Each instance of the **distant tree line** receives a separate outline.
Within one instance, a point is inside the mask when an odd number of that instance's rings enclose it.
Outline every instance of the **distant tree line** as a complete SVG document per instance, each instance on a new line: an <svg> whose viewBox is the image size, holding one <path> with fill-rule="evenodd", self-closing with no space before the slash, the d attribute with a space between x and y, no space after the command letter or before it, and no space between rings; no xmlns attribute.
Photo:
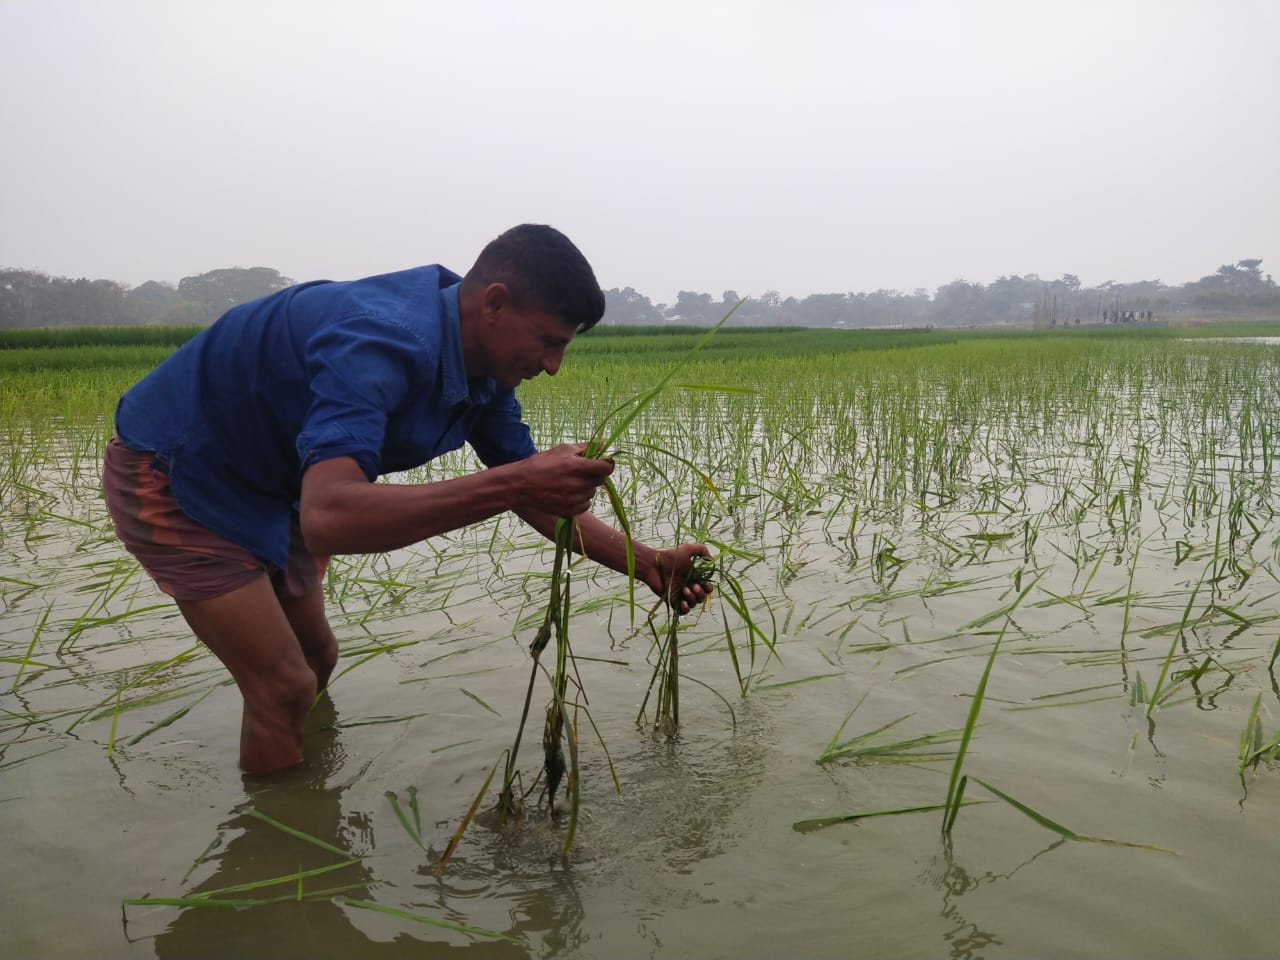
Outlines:
<svg viewBox="0 0 1280 960"><path fill-rule="evenodd" d="M1067 274L1056 280L1044 280L1035 274L1003 276L986 285L958 279L939 288L931 295L923 288L907 293L883 289L868 293L825 293L783 298L774 290L744 300L736 290L726 290L718 299L707 293L680 291L674 304L655 304L632 288L606 290L606 324L712 323L743 299L731 324L768 326L962 326L998 323L1029 324L1039 317L1051 325L1106 322L1111 318L1149 314L1165 319L1176 313L1239 315L1280 312L1280 289L1269 274L1263 276L1260 259L1247 259L1220 267L1215 273L1179 286L1168 286L1157 280L1083 286L1078 276Z"/></svg>
<svg viewBox="0 0 1280 960"><path fill-rule="evenodd" d="M1270 274L1262 274L1260 259L1247 259L1221 266L1216 272L1177 287L1156 280L1083 286L1075 274L1047 281L1034 274L1003 276L987 284L955 280L930 293L922 288L909 293L883 289L868 293L823 293L783 298L774 289L744 298L730 289L718 296L681 290L674 304L655 303L632 287L606 290L606 325L695 325L715 322L741 300L732 323L741 326L876 327L968 326L997 323L1065 325L1113 321L1151 314L1163 320L1177 313L1243 315L1280 312L1280 290ZM282 289L296 282L273 269L233 267L184 278L176 287L151 280L133 289L112 281L53 277L34 271L0 268L0 328L154 324L207 325L232 306Z"/></svg>
<svg viewBox="0 0 1280 960"><path fill-rule="evenodd" d="M63 278L28 270L0 269L0 327L8 328L154 324L175 325L207 325L232 306L290 286L296 282L271 268L235 268L216 270L182 279L176 287L151 280L133 289L113 281Z"/></svg>

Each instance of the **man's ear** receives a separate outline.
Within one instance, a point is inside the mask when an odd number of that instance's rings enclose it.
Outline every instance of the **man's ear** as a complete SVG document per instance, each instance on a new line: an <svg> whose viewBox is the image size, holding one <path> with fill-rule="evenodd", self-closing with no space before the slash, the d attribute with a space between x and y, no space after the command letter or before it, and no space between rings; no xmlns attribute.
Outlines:
<svg viewBox="0 0 1280 960"><path fill-rule="evenodd" d="M510 292L505 283L495 282L488 285L483 291L481 300L482 314L486 321L493 322L497 320L502 312L510 303Z"/></svg>

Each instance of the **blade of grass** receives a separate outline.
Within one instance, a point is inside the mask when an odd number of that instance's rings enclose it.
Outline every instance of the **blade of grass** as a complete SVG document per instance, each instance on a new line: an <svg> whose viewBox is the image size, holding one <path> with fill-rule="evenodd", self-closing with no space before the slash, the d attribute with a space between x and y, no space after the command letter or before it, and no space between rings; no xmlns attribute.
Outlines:
<svg viewBox="0 0 1280 960"><path fill-rule="evenodd" d="M11 692L16 691L27 665L31 662L30 658L46 624L53 606L53 601L49 601L33 630L33 634L20 665L11 687ZM42 663L37 666L47 666Z"/></svg>
<svg viewBox="0 0 1280 960"><path fill-rule="evenodd" d="M1183 616L1171 643L1155 685L1146 701L1146 714L1148 718L1159 703L1168 696L1164 683L1168 676L1172 661L1184 634L1197 595L1209 573L1215 567L1212 561L1205 569L1187 601Z"/></svg>
<svg viewBox="0 0 1280 960"><path fill-rule="evenodd" d="M460 823L440 859L432 870L438 876L440 875L455 851L467 827L474 817L497 771L501 758L493 767Z"/></svg>
<svg viewBox="0 0 1280 960"><path fill-rule="evenodd" d="M415 787L410 787L409 791L411 812L414 816L414 822L410 823L409 819L400 805L398 796L395 791L388 790L384 794L393 810L396 817L405 831L418 846L425 852L430 852L422 841L420 823L418 815Z"/></svg>
<svg viewBox="0 0 1280 960"><path fill-rule="evenodd" d="M359 908L378 912L391 916L478 937L501 940L524 946L524 941L497 932L421 915L369 901L345 898L340 898L335 902Z"/></svg>
<svg viewBox="0 0 1280 960"><path fill-rule="evenodd" d="M485 709L492 713L496 716L501 717L501 713L495 709L478 696L465 688L459 688L462 693Z"/></svg>
<svg viewBox="0 0 1280 960"><path fill-rule="evenodd" d="M826 817L803 820L793 823L793 830L802 833L811 832L838 824L855 822L874 817L891 816L925 812L934 812L946 809L946 805L937 803L918 806L873 810ZM991 802L993 801L964 801L964 806Z"/></svg>
<svg viewBox="0 0 1280 960"><path fill-rule="evenodd" d="M245 811L247 815L261 821L286 834L343 857L353 857L352 853L305 832L287 825L255 809ZM362 857L357 856L349 862L358 862Z"/></svg>
<svg viewBox="0 0 1280 960"><path fill-rule="evenodd" d="M981 709L992 668L1014 611L1045 574L1041 573L1022 589L1015 600L1005 610L1005 621L988 657L969 710L951 773L945 806L946 810L942 829L944 834L949 834L958 814L963 793L963 783L961 777L964 762Z"/></svg>
<svg viewBox="0 0 1280 960"><path fill-rule="evenodd" d="M975 776L971 778L982 787L1044 828L1066 839L1081 842L1088 842L1129 847L1177 855L1176 851L1154 845L1082 835L1038 812L988 783Z"/></svg>

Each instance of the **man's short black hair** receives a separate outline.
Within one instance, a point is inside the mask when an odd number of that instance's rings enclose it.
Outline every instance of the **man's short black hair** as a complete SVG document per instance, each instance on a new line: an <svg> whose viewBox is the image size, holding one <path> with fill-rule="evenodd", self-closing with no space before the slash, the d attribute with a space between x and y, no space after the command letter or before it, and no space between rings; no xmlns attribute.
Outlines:
<svg viewBox="0 0 1280 960"><path fill-rule="evenodd" d="M522 224L506 231L485 246L463 282L468 286L482 289L495 282L505 283L516 303L523 307L544 311L572 323L579 333L589 329L601 319L605 309L605 299L591 266L576 246L560 231L550 226L537 224Z"/></svg>

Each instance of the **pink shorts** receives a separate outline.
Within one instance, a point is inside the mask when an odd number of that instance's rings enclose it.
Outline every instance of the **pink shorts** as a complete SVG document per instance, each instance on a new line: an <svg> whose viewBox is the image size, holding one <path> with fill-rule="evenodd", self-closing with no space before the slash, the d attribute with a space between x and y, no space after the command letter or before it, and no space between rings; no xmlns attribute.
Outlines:
<svg viewBox="0 0 1280 960"><path fill-rule="evenodd" d="M281 570L192 520L181 510L171 492L168 475L153 453L134 451L113 436L107 447L104 459L103 490L119 538L163 591L178 600L204 600L230 593L266 573L278 597L299 598L315 589L325 574L329 558L314 556L306 551L297 515L293 514L287 567Z"/></svg>

